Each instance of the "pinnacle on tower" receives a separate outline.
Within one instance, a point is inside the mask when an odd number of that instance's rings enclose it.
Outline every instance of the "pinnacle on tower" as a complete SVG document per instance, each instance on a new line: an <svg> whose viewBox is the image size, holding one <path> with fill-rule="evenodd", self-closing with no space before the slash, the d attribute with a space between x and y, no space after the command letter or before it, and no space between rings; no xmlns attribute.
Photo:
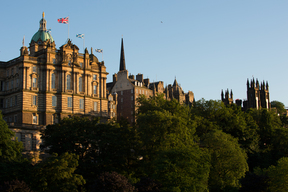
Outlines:
<svg viewBox="0 0 288 192"><path fill-rule="evenodd" d="M231 98L233 98L233 93L231 88L230 97Z"/></svg>
<svg viewBox="0 0 288 192"><path fill-rule="evenodd" d="M123 39L122 37L121 49L120 62L120 66L119 71L121 71L126 70L125 59L124 50Z"/></svg>

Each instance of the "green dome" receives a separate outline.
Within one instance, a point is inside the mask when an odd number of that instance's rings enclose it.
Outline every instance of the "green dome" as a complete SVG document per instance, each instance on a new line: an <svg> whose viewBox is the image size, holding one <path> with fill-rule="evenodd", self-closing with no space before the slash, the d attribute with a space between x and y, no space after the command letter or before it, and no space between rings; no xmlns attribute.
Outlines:
<svg viewBox="0 0 288 192"><path fill-rule="evenodd" d="M34 42L38 42L39 38L42 42L48 41L46 40L50 40L51 43L55 41L54 40L50 33L46 30L46 20L44 18L44 13L43 11L42 19L40 21L40 25L39 29L33 36L31 40L31 43L33 39Z"/></svg>
<svg viewBox="0 0 288 192"><path fill-rule="evenodd" d="M50 39L51 44L54 40L52 36L49 32L41 30L38 30L33 36L31 40L32 42L32 40L36 42L37 42L40 38L42 42L44 42L49 39Z"/></svg>

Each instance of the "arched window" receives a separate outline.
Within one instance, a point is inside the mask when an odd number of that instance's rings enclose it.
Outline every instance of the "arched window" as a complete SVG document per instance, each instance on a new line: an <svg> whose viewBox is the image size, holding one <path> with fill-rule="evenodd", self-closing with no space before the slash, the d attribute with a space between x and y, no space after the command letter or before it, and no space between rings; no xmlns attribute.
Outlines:
<svg viewBox="0 0 288 192"><path fill-rule="evenodd" d="M52 80L51 85L52 89L55 89L56 87L56 82L55 73L53 73L52 75L51 82Z"/></svg>
<svg viewBox="0 0 288 192"><path fill-rule="evenodd" d="M67 90L71 90L71 75L67 75L67 81L66 79L67 83Z"/></svg>
<svg viewBox="0 0 288 192"><path fill-rule="evenodd" d="M82 77L79 77L79 92L80 92L84 91L82 89Z"/></svg>

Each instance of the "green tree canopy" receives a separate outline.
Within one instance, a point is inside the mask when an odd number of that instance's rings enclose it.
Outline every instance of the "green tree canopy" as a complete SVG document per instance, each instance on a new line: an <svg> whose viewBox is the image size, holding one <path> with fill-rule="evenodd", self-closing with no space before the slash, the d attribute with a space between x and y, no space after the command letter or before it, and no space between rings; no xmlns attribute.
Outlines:
<svg viewBox="0 0 288 192"><path fill-rule="evenodd" d="M233 188L240 188L239 178L240 179L245 176L245 172L248 171L248 165L246 161L246 154L243 149L241 149L236 139L230 135L223 132L219 130L214 130L202 136L202 146L208 149L211 156L211 162L210 160L211 165L209 179L209 187L211 191L216 191L227 190Z"/></svg>
<svg viewBox="0 0 288 192"><path fill-rule="evenodd" d="M288 182L287 184L288 178L288 158L286 157L284 157L279 160L278 161L276 166L272 165L266 170L269 178L269 183L268 183L270 191L277 192L287 192L288 190Z"/></svg>
<svg viewBox="0 0 288 192"><path fill-rule="evenodd" d="M47 160L36 165L33 171L34 175L31 183L35 191L44 192L53 192L57 191L66 192L78 192L77 187L85 184L85 181L82 176L74 173L78 164L78 157L74 154L65 153L60 156L56 154L49 158Z"/></svg>
<svg viewBox="0 0 288 192"><path fill-rule="evenodd" d="M22 155L21 153L22 151L22 143L17 141L17 139L13 140L11 139L16 135L10 130L9 129L7 123L3 120L2 115L1 113L0 116L0 162L15 161L21 159Z"/></svg>
<svg viewBox="0 0 288 192"><path fill-rule="evenodd" d="M155 171L153 174L153 178L158 181L162 184L162 191L173 192L171 191L192 192L203 192L208 190L208 186L209 170L210 166L209 161L210 159L208 154L205 150L201 150L196 144L192 147L188 147L174 148L161 151L158 152L158 156L154 159L153 166Z"/></svg>
<svg viewBox="0 0 288 192"><path fill-rule="evenodd" d="M278 114L282 115L285 114L286 116L287 110L286 112L285 106L282 102L274 100L275 101L271 101L271 108L276 108Z"/></svg>

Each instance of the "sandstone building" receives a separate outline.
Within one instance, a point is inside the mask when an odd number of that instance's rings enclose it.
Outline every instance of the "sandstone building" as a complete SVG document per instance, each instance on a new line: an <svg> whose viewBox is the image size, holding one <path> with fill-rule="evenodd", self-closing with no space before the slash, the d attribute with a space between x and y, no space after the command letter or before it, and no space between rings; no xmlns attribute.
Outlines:
<svg viewBox="0 0 288 192"><path fill-rule="evenodd" d="M106 94L106 79L107 75L106 68L103 61L100 62L96 56L92 54L92 47L90 55L85 49L85 53L79 53L79 48L68 39L66 44L57 49L54 41L51 35L46 29L46 22L43 12L43 17L40 21L40 25L39 29L32 38L28 48L23 45L20 50L20 56L7 62L0 62L0 109L10 129L16 133L16 137L23 142L25 150L38 150L40 145L40 130L45 128L46 125L56 123L62 118L77 115L99 116L108 119L116 115L116 107L117 103L114 95L108 95L109 101Z"/></svg>
<svg viewBox="0 0 288 192"><path fill-rule="evenodd" d="M135 112L137 109L137 99L140 95L144 95L145 97L149 97L154 95L158 93L160 94L164 94L164 98L169 100L174 99L178 100L179 102L184 104L191 105L194 100L194 93L191 91L185 93L175 79L173 85L169 85L165 87L163 81L154 82L150 82L150 81L147 77L145 80L143 74L137 74L136 77L133 75L128 75L128 71L126 68L125 57L124 52L123 37L122 39L121 46L120 61L120 65L118 73L113 75L113 82L107 83L107 92L118 96L117 99L118 103L117 110L117 118L126 118L132 125L135 121Z"/></svg>

